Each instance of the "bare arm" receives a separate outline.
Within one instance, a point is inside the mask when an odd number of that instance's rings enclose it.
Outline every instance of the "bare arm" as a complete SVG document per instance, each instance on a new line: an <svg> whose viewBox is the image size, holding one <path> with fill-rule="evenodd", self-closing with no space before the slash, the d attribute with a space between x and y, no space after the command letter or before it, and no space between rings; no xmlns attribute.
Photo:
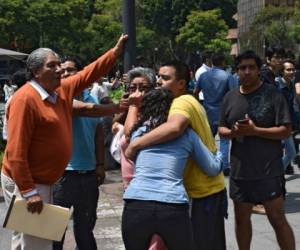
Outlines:
<svg viewBox="0 0 300 250"><path fill-rule="evenodd" d="M201 89L197 87L197 84L193 91L193 94L198 101L200 90L201 92Z"/></svg>
<svg viewBox="0 0 300 250"><path fill-rule="evenodd" d="M130 133L133 127L137 121L138 119L138 112L139 110L137 106L133 105L131 105L128 110L128 112L124 126L124 133L127 139L129 140L130 138Z"/></svg>
<svg viewBox="0 0 300 250"><path fill-rule="evenodd" d="M76 116L83 116L94 117L105 116L117 113L120 113L124 111L128 108L127 100L123 99L122 98L119 104L105 104L101 105L93 103L86 103L81 101L75 100L73 102L73 115Z"/></svg>
<svg viewBox="0 0 300 250"><path fill-rule="evenodd" d="M202 76L199 76L199 78L196 82L195 89L194 87L193 93L194 97L198 100L199 98L199 94L201 90L200 83L200 77Z"/></svg>
<svg viewBox="0 0 300 250"><path fill-rule="evenodd" d="M269 139L280 140L285 139L291 135L291 125L283 125L278 127L264 128L256 127L256 134L257 136Z"/></svg>
<svg viewBox="0 0 300 250"><path fill-rule="evenodd" d="M218 130L219 135L227 139L231 139L237 137L237 135L235 134L233 129L230 129L226 127L219 127Z"/></svg>
<svg viewBox="0 0 300 250"><path fill-rule="evenodd" d="M296 97L299 104L300 104L300 82L299 82L295 83L295 85Z"/></svg>
<svg viewBox="0 0 300 250"><path fill-rule="evenodd" d="M267 128L257 127L251 119L248 124L241 124L237 123L232 127L234 128L230 129L226 127L219 127L218 133L219 131L220 136L230 139L237 137L248 136L256 136L269 139L278 140L284 139L290 136L291 132L291 125L284 125L273 127Z"/></svg>
<svg viewBox="0 0 300 250"><path fill-rule="evenodd" d="M126 137L126 139L130 140L130 134L131 130L135 124L138 120L139 108L141 104L142 99L144 95L144 92L140 92L137 90L129 96L129 101L130 105L124 126L124 133Z"/></svg>
<svg viewBox="0 0 300 250"><path fill-rule="evenodd" d="M189 124L189 120L184 116L179 114L174 114L169 117L167 122L166 122L153 130L132 142L128 147L125 153L126 157L130 159L134 158L137 151L148 146L149 146L165 142L176 138L182 134L185 130Z"/></svg>
<svg viewBox="0 0 300 250"><path fill-rule="evenodd" d="M103 128L101 124L98 124L96 129L95 140L95 153L96 163L96 167L95 171L98 178L98 185L101 185L104 181L105 177L104 160L105 151L104 150L104 137Z"/></svg>

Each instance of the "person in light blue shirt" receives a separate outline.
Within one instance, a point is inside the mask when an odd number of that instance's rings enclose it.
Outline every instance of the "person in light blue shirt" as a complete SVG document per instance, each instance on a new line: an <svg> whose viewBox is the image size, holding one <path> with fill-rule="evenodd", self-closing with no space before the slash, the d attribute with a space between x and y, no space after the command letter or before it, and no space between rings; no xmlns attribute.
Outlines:
<svg viewBox="0 0 300 250"><path fill-rule="evenodd" d="M137 250L148 249L149 243L153 234L158 234L163 240L168 249L176 250L180 250L184 249L188 250L193 249L192 230L191 223L188 212L188 196L183 184L183 172L187 161L190 156L196 161L201 169L211 176L217 176L222 170L221 152L214 154L209 151L194 131L189 127L181 136L171 141L147 147L138 152L134 165L134 176L123 196L125 203L122 219L122 234L126 250ZM172 95L170 91L163 88L149 91L143 98L140 110L140 118L137 124L133 128L131 136L132 141L153 129L166 121L168 115L168 111L172 102Z"/></svg>
<svg viewBox="0 0 300 250"><path fill-rule="evenodd" d="M213 67L208 71L202 74L198 80L194 91L194 95L198 96L199 92L202 91L204 98L203 105L206 111L208 118L211 130L214 136L217 134L221 107L223 98L228 91L237 86L237 82L230 73L224 70L225 64L225 58L224 54L220 53L214 53L212 57L212 61ZM228 170L229 166L229 150L230 140L222 138L220 138L220 149L223 155L224 169Z"/></svg>
<svg viewBox="0 0 300 250"><path fill-rule="evenodd" d="M72 155L71 159L68 164L66 170L94 171L97 164L96 156L95 152L96 152L95 138L98 127L101 126L102 118L78 117L74 116L72 119L73 133L73 144ZM82 101L88 103L98 103L96 99L89 94L89 92L86 88L83 93L83 97ZM76 102L76 99L73 101Z"/></svg>
<svg viewBox="0 0 300 250"><path fill-rule="evenodd" d="M73 116L72 121L72 139L73 139L71 160L70 160L62 177L55 183L53 193L53 204L70 208L72 205L74 209L73 218L73 226L74 236L76 243L76 249L97 250L97 245L94 237L93 232L97 217L96 213L99 196L99 191L98 186L104 181L105 175L103 163L104 161L104 149L103 134L101 122L101 118L96 118ZM61 77L65 78L74 74L81 69L80 62L73 58L67 58L62 64L63 73ZM89 93L87 89L73 100L73 106L79 101L86 103L99 103ZM61 241L53 241L53 250L63 250L64 236Z"/></svg>

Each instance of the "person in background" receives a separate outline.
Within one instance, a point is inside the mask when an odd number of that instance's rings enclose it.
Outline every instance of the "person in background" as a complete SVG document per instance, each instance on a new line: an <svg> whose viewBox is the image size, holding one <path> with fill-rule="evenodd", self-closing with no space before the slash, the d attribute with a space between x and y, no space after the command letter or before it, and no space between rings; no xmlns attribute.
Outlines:
<svg viewBox="0 0 300 250"><path fill-rule="evenodd" d="M211 51L204 51L202 54L202 63L201 67L199 67L196 71L195 75L195 79L196 83L198 82L201 75L206 72L210 70L212 66L212 58L213 52ZM201 90L196 98L202 103L204 99L204 97L202 92Z"/></svg>
<svg viewBox="0 0 300 250"><path fill-rule="evenodd" d="M284 96L286 98L289 108L293 125L298 123L297 119L297 115L294 108L295 102L295 88L294 83L295 69L295 65L294 61L290 60L284 60L283 65L282 76L276 77L275 82L276 80L276 85L279 90ZM296 155L296 150L292 134L287 139L283 140L285 152L283 158L283 164L286 174L293 174L294 172L293 166L291 164Z"/></svg>
<svg viewBox="0 0 300 250"><path fill-rule="evenodd" d="M19 70L13 74L12 79L13 85L17 86L16 90L20 88L25 84L27 80L26 76L26 72L24 69L20 69L22 70ZM7 99L5 106L5 110L3 118L2 117L3 121L2 136L3 140L7 141L7 116L6 118L8 108L13 95Z"/></svg>
<svg viewBox="0 0 300 250"><path fill-rule="evenodd" d="M97 206L99 197L99 191L98 186L103 183L105 177L104 162L104 138L100 118L91 118L87 117L73 116L72 121L72 137L73 141L72 156L65 170L63 175L55 184L53 190L53 204L69 208L73 206L73 230L77 248L79 249L94 250L98 248L93 233L93 231L96 221ZM78 59L67 57L61 65L62 73L62 78L67 78L75 74L82 69L81 64ZM89 95L89 91L86 88L82 93L75 97L74 102L79 100L85 103L98 103L95 99ZM64 236L60 242L53 242L53 250L63 250Z"/></svg>
<svg viewBox="0 0 300 250"><path fill-rule="evenodd" d="M193 92L196 86L196 82L193 71L191 69L190 74L190 80L188 84L188 93L193 94Z"/></svg>
<svg viewBox="0 0 300 250"><path fill-rule="evenodd" d="M212 65L212 58L213 52L211 51L204 51L202 54L202 63L201 67L198 68L195 74L195 78L196 82L198 81L201 75L202 74L207 71L211 69Z"/></svg>
<svg viewBox="0 0 300 250"><path fill-rule="evenodd" d="M104 78L100 78L98 82L93 83L92 87L90 92L93 97L99 102L97 103L105 104L109 103L109 100L107 100L109 96L109 90L117 86L118 82L117 80L116 80L111 83L106 80L106 81L104 81L105 79Z"/></svg>
<svg viewBox="0 0 300 250"><path fill-rule="evenodd" d="M262 66L261 70L260 71L260 77L262 81L266 83L275 85L275 78L281 74L282 70L282 63L285 57L285 51L283 48L279 47L271 47L273 48L268 48L266 51L266 64Z"/></svg>
<svg viewBox="0 0 300 250"><path fill-rule="evenodd" d="M270 84L275 86L276 84L276 80L275 82L276 77L281 75L282 71L282 63L286 55L285 52L284 48L278 47L270 47L266 49L265 64L261 66L260 73L260 78L262 82ZM253 208L253 212L256 213L261 214L265 214L266 212L263 205L259 204L256 204Z"/></svg>
<svg viewBox="0 0 300 250"><path fill-rule="evenodd" d="M216 136L218 129L218 124L219 120L222 101L225 95L233 86L231 85L232 81L232 75L224 70L225 66L225 55L222 53L214 53L212 56L212 63L213 67L208 71L203 73L200 77L194 90L194 95L197 97L200 91L202 91L204 98L203 105L206 111L210 126L213 136ZM230 173L229 154L230 140L220 137L220 149L224 157L223 161L224 165L224 173L227 177Z"/></svg>
<svg viewBox="0 0 300 250"><path fill-rule="evenodd" d="M5 102L9 101L8 100L14 93L17 88L17 84L16 86L12 81L12 79L8 78L10 79L7 79L4 85L3 89L5 97Z"/></svg>

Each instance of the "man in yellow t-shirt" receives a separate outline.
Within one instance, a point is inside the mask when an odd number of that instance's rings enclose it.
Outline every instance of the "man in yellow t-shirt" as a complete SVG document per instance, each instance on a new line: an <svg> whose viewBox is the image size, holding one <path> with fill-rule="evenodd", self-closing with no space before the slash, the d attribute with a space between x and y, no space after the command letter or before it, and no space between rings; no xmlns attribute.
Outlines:
<svg viewBox="0 0 300 250"><path fill-rule="evenodd" d="M155 144L162 143L175 138L182 134L188 126L191 126L199 136L203 142L212 152L216 151L215 141L210 129L207 117L203 108L195 98L190 95L186 95L187 85L190 79L189 70L188 66L178 61L172 61L165 64L160 68L158 84L172 91L175 98L172 104L167 122L136 140L130 144L126 152L126 156L133 159L135 154L139 149ZM193 161L189 160L186 166L184 180L186 189L191 199L191 216L195 245L195 249L210 249L219 250L226 249L224 225L224 216L227 212L226 208L227 200L224 184L224 177L222 173L215 177L210 177L197 167Z"/></svg>

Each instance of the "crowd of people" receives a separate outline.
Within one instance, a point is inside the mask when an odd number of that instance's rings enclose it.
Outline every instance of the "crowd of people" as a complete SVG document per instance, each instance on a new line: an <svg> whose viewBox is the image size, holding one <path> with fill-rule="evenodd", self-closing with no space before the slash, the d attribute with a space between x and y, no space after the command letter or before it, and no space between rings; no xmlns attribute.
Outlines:
<svg viewBox="0 0 300 250"><path fill-rule="evenodd" d="M44 202L73 208L73 228L77 249L84 250L95 250L97 246L93 231L97 217L97 205L99 198L99 187L105 180L105 146L108 126L117 137L113 155L120 162L124 188L124 206L121 227L124 245L127 250L188 250L197 249L220 250L226 249L224 221L227 216L228 197L223 175L230 175L229 197L233 200L236 226L236 238L240 250L250 250L252 234L251 215L255 206L261 206L274 229L280 249L295 250L295 237L284 213L285 185L284 172L291 173L291 163L297 154L298 148L294 144L292 132L299 128L300 74L295 73L296 65L293 58L289 58L283 49L271 48L267 51L265 63L252 51L245 51L236 57L234 74L225 70L226 57L221 53L203 52L203 64L197 71L194 80L188 66L184 63L176 60L163 63L156 74L152 68L136 67L125 73L125 93L117 105L108 99L108 89L116 87L121 83L116 79L111 83L107 83L104 78L113 66L127 39L127 35L122 35L115 46L95 61L83 68L77 59L69 57L62 60L52 49L42 48L32 51L27 60L28 81L9 98L6 107L6 136L7 142L1 173L1 180L5 201L8 206L13 195L26 200L28 212L41 214ZM12 249L32 250L49 249L63 249L64 235L59 243L18 232L13 232ZM220 138L219 151L215 139L218 134ZM106 118L115 114L114 118L108 122Z"/></svg>

